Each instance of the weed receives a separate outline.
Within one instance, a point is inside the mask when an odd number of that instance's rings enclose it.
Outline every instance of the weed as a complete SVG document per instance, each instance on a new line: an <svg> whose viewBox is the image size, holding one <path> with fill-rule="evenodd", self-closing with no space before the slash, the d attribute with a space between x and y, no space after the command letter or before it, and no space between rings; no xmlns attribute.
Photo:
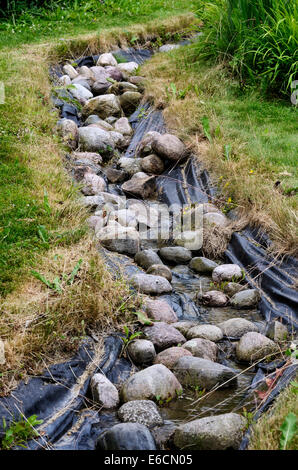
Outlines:
<svg viewBox="0 0 298 470"><path fill-rule="evenodd" d="M128 344L135 339L143 335L143 333L141 332L136 332L131 334L128 327L125 325L123 329L124 329L125 337L121 337L122 340L124 344L124 348L127 348Z"/></svg>
<svg viewBox="0 0 298 470"><path fill-rule="evenodd" d="M26 442L31 439L37 436L38 432L36 431L35 427L39 425L44 421L38 420L36 415L33 415L28 418L23 417L18 421L13 421L8 428L6 421L3 417L3 428L5 433L0 445L3 450L9 450L13 448L18 446L26 448Z"/></svg>
<svg viewBox="0 0 298 470"><path fill-rule="evenodd" d="M292 412L290 412L285 418L280 428L281 433L280 442L280 450L286 450L292 439L293 439L297 432L297 419L296 415Z"/></svg>

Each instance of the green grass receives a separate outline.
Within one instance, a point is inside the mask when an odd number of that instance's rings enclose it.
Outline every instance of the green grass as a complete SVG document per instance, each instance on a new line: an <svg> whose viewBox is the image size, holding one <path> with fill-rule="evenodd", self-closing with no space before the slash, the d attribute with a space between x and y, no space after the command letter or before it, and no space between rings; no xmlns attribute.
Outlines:
<svg viewBox="0 0 298 470"><path fill-rule="evenodd" d="M195 11L197 7L197 0L106 0L101 3L97 0L81 1L71 0L73 1L49 1L50 8L38 7L28 9L18 8L16 14L0 19L0 42L1 46L14 47L19 44L40 42L55 38L63 39L91 32L98 33L104 29L118 26L128 30L131 25L153 20L166 18L172 15Z"/></svg>

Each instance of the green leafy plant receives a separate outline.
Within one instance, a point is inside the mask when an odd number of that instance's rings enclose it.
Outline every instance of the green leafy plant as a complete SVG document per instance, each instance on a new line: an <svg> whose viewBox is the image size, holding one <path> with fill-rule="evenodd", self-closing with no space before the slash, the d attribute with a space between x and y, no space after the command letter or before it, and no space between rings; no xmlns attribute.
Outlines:
<svg viewBox="0 0 298 470"><path fill-rule="evenodd" d="M244 406L242 414L243 414L243 415L246 419L246 426L248 429L251 424L252 424L254 415L253 412L247 411L247 410Z"/></svg>
<svg viewBox="0 0 298 470"><path fill-rule="evenodd" d="M297 432L297 419L296 415L292 412L290 412L286 417L283 422L280 428L281 433L280 442L280 450L286 450L291 441L296 434Z"/></svg>
<svg viewBox="0 0 298 470"><path fill-rule="evenodd" d="M122 328L124 329L125 337L121 337L123 342L124 342L124 346L127 347L129 343L135 339L136 338L142 335L142 332L136 332L131 334L128 327L126 325Z"/></svg>
<svg viewBox="0 0 298 470"><path fill-rule="evenodd" d="M209 140L210 144L212 142L212 138L210 128L209 118L207 116L203 116L201 120L202 128L203 126L203 130L205 137Z"/></svg>
<svg viewBox="0 0 298 470"><path fill-rule="evenodd" d="M56 292L60 294L63 292L63 284L62 286L63 280L66 285L72 285L81 267L83 261L81 258L76 264L73 270L72 271L69 275L63 275L62 277L56 276L52 282L50 280L46 279L44 275L34 270L31 270L31 274L37 279L47 286L47 287Z"/></svg>
<svg viewBox="0 0 298 470"><path fill-rule="evenodd" d="M3 427L5 434L1 442L2 449L7 450L14 448L12 447L20 446L26 448L25 443L29 440L37 436L38 432L36 431L35 427L41 424L44 420L38 420L37 415L33 415L28 418L23 417L18 421L13 421L8 428L6 421L3 417Z"/></svg>

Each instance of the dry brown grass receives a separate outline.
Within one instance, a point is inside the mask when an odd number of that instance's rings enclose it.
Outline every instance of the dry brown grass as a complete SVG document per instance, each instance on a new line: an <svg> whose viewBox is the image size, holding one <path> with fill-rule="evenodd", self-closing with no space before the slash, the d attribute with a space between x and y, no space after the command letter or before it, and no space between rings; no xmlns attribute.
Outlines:
<svg viewBox="0 0 298 470"><path fill-rule="evenodd" d="M183 61L181 49L170 54L158 54L142 67L141 73L147 78L146 89L147 98L154 101L156 107L164 109L164 116L169 130L178 134L197 155L200 160L210 172L214 181L218 183L221 193L219 201L220 205L230 197L237 203L239 217L245 217L252 225L261 225L271 237L274 243L272 249L275 253L297 255L298 240L297 225L297 203L294 197L290 198L275 188L272 179L272 171L261 155L257 163L252 158L245 147L246 143L236 136L227 140L224 123L220 121L214 109L209 110L208 101L216 97L226 100L227 88L233 84L232 79L226 75L225 69L222 65L206 68L201 73L195 68L179 65L179 59ZM201 120L207 113L212 129L220 128L220 133L210 144L204 136ZM226 143L232 144L233 152L238 158L227 160L223 158L223 148ZM184 100L171 96L170 83L175 83L177 91L188 89ZM254 174L250 172L254 167Z"/></svg>

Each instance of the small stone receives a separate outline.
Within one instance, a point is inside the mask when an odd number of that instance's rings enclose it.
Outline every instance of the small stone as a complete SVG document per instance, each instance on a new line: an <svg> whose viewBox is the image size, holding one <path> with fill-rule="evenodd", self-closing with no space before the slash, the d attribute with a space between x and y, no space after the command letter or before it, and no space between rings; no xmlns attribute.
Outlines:
<svg viewBox="0 0 298 470"><path fill-rule="evenodd" d="M242 285L234 282L228 282L223 288L224 292L230 297L243 290L245 288Z"/></svg>
<svg viewBox="0 0 298 470"><path fill-rule="evenodd" d="M105 53L100 55L96 64L98 66L117 66L117 62L113 55L110 53Z"/></svg>
<svg viewBox="0 0 298 470"><path fill-rule="evenodd" d="M278 342L283 342L287 340L289 336L288 330L287 327L280 322L278 321L273 321L269 324L268 328L267 333L266 335L272 340Z"/></svg>
<svg viewBox="0 0 298 470"><path fill-rule="evenodd" d="M180 449L195 450L221 450L238 449L244 433L246 429L246 419L241 415L234 413L228 413L220 415L211 416L195 420L179 426L174 435L174 445Z"/></svg>
<svg viewBox="0 0 298 470"><path fill-rule="evenodd" d="M141 164L142 160L141 158L137 158L121 157L118 162L118 164L122 170L123 170L128 174L131 176L141 171Z"/></svg>
<svg viewBox="0 0 298 470"><path fill-rule="evenodd" d="M159 47L159 52L168 52L178 48L181 47L179 44L166 44L164 45Z"/></svg>
<svg viewBox="0 0 298 470"><path fill-rule="evenodd" d="M75 78L79 75L77 71L74 68L74 67L69 64L65 64L63 67L63 72L71 78L69 79L73 79Z"/></svg>
<svg viewBox="0 0 298 470"><path fill-rule="evenodd" d="M191 258L191 251L183 247L165 247L160 249L160 254L162 258L166 260L176 264L183 263L187 263Z"/></svg>
<svg viewBox="0 0 298 470"><path fill-rule="evenodd" d="M109 131L113 131L114 129L113 127L104 120L100 119L99 116L95 115L90 115L86 120L84 124L84 126L88 126L92 124L95 124L100 127L104 130Z"/></svg>
<svg viewBox="0 0 298 470"><path fill-rule="evenodd" d="M222 333L221 329L213 325L203 324L191 328L187 333L187 336L186 334L187 339L200 338L207 339L211 341L216 342L220 341L223 337L223 333Z"/></svg>
<svg viewBox="0 0 298 470"><path fill-rule="evenodd" d="M102 245L111 251L115 252L129 255L134 256L139 249L140 245L140 241L138 232L132 227L124 227L119 224L117 226L113 224L110 224L98 231L96 234L97 239L101 241Z"/></svg>
<svg viewBox="0 0 298 470"><path fill-rule="evenodd" d="M118 415L121 421L126 422L139 423L144 425L148 427L159 426L163 424L163 420L160 414L156 405L153 401L149 400L135 400L126 403L120 407L118 411Z"/></svg>
<svg viewBox="0 0 298 470"><path fill-rule="evenodd" d="M78 128L77 124L73 121L69 119L64 118L60 120L59 120L57 124L57 128L58 134L62 137L63 141L73 149L77 148L78 142L78 137L79 135Z"/></svg>
<svg viewBox="0 0 298 470"><path fill-rule="evenodd" d="M110 212L109 216L109 220L115 220L123 226L132 227L136 227L137 223L134 212L127 209L121 209L116 211Z"/></svg>
<svg viewBox="0 0 298 470"><path fill-rule="evenodd" d="M111 88L111 83L105 80L98 80L92 83L92 92L94 96L98 96L103 95Z"/></svg>
<svg viewBox="0 0 298 470"><path fill-rule="evenodd" d="M155 131L151 131L147 133L146 133L142 139L138 147L139 153L142 157L149 155L153 153L152 146L154 140L161 135L161 134Z"/></svg>
<svg viewBox="0 0 298 470"><path fill-rule="evenodd" d="M95 195L101 192L106 190L106 184L103 178L97 175L87 171L84 175L83 182L85 186L84 186L82 190L83 194L91 196L91 195Z"/></svg>
<svg viewBox="0 0 298 470"><path fill-rule="evenodd" d="M60 77L59 76L58 83L59 85L65 87L71 84L71 80L69 76L70 75L64 75Z"/></svg>
<svg viewBox="0 0 298 470"><path fill-rule="evenodd" d="M110 182L114 184L115 183L121 183L126 180L127 174L126 172L122 170L118 170L113 168L108 168L105 170L105 174L109 181Z"/></svg>
<svg viewBox="0 0 298 470"><path fill-rule="evenodd" d="M173 371L180 383L185 386L198 386L204 389L209 390L218 385L219 385L223 388L227 388L237 384L236 371L230 368L209 360L191 356L192 357L183 357L178 360L174 366Z"/></svg>
<svg viewBox="0 0 298 470"><path fill-rule="evenodd" d="M178 161L186 156L186 148L182 141L175 136L170 134L163 134L158 136L153 140L152 145L152 149L160 156L168 159L172 161Z"/></svg>
<svg viewBox="0 0 298 470"><path fill-rule="evenodd" d="M89 67L85 66L83 66L79 68L79 74L89 80L91 79L92 81L94 78L94 76L92 72Z"/></svg>
<svg viewBox="0 0 298 470"><path fill-rule="evenodd" d="M162 264L154 264L147 269L147 274L157 275L160 276L165 277L170 283L172 280L172 273L170 269L166 266Z"/></svg>
<svg viewBox="0 0 298 470"><path fill-rule="evenodd" d="M122 189L128 196L132 196L139 197L145 199L150 198L153 194L156 188L155 181L155 177L149 177L146 175L143 177L137 177L136 173L131 179L122 184Z"/></svg>
<svg viewBox="0 0 298 470"><path fill-rule="evenodd" d="M4 343L0 338L0 365L4 365L6 363L5 354L5 348Z"/></svg>
<svg viewBox="0 0 298 470"><path fill-rule="evenodd" d="M181 332L183 336L187 337L187 332L193 327L198 325L198 322L192 321L180 321L178 322L173 324L172 326L174 326L177 330Z"/></svg>
<svg viewBox="0 0 298 470"><path fill-rule="evenodd" d="M109 429L100 434L97 443L96 448L104 451L119 450L156 450L156 447L154 439L148 428L142 424L136 423L121 423L113 426Z"/></svg>
<svg viewBox="0 0 298 470"><path fill-rule="evenodd" d="M228 298L223 292L214 290L213 291L209 291L203 294L201 298L203 303L206 305L214 307L221 307L225 306L228 302Z"/></svg>
<svg viewBox="0 0 298 470"><path fill-rule="evenodd" d="M172 369L177 361L182 357L188 356L192 356L191 352L186 349L182 347L174 347L176 346L169 348L157 354L157 355L154 361L154 364L162 364L168 368L168 369Z"/></svg>
<svg viewBox="0 0 298 470"><path fill-rule="evenodd" d="M93 401L100 405L102 408L107 409L115 408L119 402L119 396L118 392L116 388L106 377L106 376L100 373L96 373L92 378L90 384L92 395Z"/></svg>
<svg viewBox="0 0 298 470"><path fill-rule="evenodd" d="M79 135L79 141L80 149L84 151L91 152L100 152L102 155L107 156L111 155L114 149L114 144L110 136L110 133L98 127L94 127L93 125L86 127L80 127L78 131Z"/></svg>
<svg viewBox="0 0 298 470"><path fill-rule="evenodd" d="M141 167L143 171L149 174L153 174L157 175L161 174L164 170L164 163L161 158L156 155L152 154L145 157L143 158L141 163Z"/></svg>
<svg viewBox="0 0 298 470"><path fill-rule="evenodd" d="M144 269L146 270L152 266L153 265L159 264L163 264L157 253L154 250L150 249L146 249L148 250L143 250L137 253L135 257L135 262Z"/></svg>
<svg viewBox="0 0 298 470"><path fill-rule="evenodd" d="M151 364L154 360L156 356L156 352L153 344L151 341L143 339L136 339L128 344L127 350L132 361L136 364L140 365Z"/></svg>
<svg viewBox="0 0 298 470"><path fill-rule="evenodd" d="M93 94L86 88L79 83L73 83L69 90L73 97L78 100L81 104L85 104L87 100L93 98Z"/></svg>
<svg viewBox="0 0 298 470"><path fill-rule="evenodd" d="M190 264L190 268L199 273L204 273L209 274L207 273L212 273L214 269L219 265L213 261L208 259L204 257L196 257L191 260Z"/></svg>
<svg viewBox="0 0 298 470"><path fill-rule="evenodd" d="M146 313L147 313L149 318L159 322L172 323L179 321L176 314L170 305L166 301L161 299L159 300L155 300L147 299L145 305L146 309Z"/></svg>
<svg viewBox="0 0 298 470"><path fill-rule="evenodd" d="M260 295L257 289L246 289L248 290L244 290L237 293L230 299L230 303L232 307L237 308L251 308L257 305L260 300Z"/></svg>
<svg viewBox="0 0 298 470"><path fill-rule="evenodd" d="M118 82L122 81L124 78L124 77L118 66L107 66L106 65L105 70L108 74L109 78L110 78Z"/></svg>
<svg viewBox="0 0 298 470"><path fill-rule="evenodd" d="M193 356L198 357L209 360L215 362L216 362L217 355L218 349L217 345L213 342L206 339L200 338L193 338L195 339L190 340L183 344L182 348L184 348L190 352Z"/></svg>
<svg viewBox="0 0 298 470"><path fill-rule="evenodd" d="M180 384L172 372L163 365L161 364L155 364L133 375L126 381L122 387L121 394L123 401L126 402L134 400L141 400L145 399L150 400L154 400L158 396L163 400L170 398L176 398L177 394L182 388Z"/></svg>
<svg viewBox="0 0 298 470"><path fill-rule="evenodd" d="M269 339L265 336L259 333L255 332L248 332L242 336L240 340L236 346L236 354L239 361L248 362L252 362L257 361L261 359L266 358L266 356L271 355L278 352L279 350L278 346L273 341Z"/></svg>
<svg viewBox="0 0 298 470"><path fill-rule="evenodd" d="M130 125L128 120L126 117L122 117L116 121L114 126L116 131L119 132L124 135L129 135L129 136L133 134L133 130Z"/></svg>
<svg viewBox="0 0 298 470"><path fill-rule="evenodd" d="M217 325L222 331L225 336L235 338L239 338L245 334L249 332L258 332L258 327L253 323L243 318L231 318Z"/></svg>
<svg viewBox="0 0 298 470"><path fill-rule="evenodd" d="M225 264L218 266L213 270L212 274L212 278L214 282L217 282L228 281L228 282L241 279L243 275L240 266L239 266L235 264Z"/></svg>
<svg viewBox="0 0 298 470"><path fill-rule="evenodd" d="M142 98L142 94L138 92L128 91L123 93L120 97L120 102L121 106L125 113L130 114L136 109L140 102Z"/></svg>
<svg viewBox="0 0 298 470"><path fill-rule="evenodd" d="M131 62L120 63L117 65L118 69L122 72L125 72L129 74L132 74L138 69L139 65L135 62L131 61Z"/></svg>
<svg viewBox="0 0 298 470"><path fill-rule="evenodd" d="M172 288L171 284L163 277L140 273L132 277L130 282L136 289L142 293L146 294L159 295L165 293L171 292Z"/></svg>
<svg viewBox="0 0 298 470"><path fill-rule="evenodd" d="M155 347L158 352L168 348L172 346L177 346L178 344L182 344L186 341L183 335L177 330L172 326L164 322L156 322L153 326L149 326L144 328L144 332L147 338L152 341Z"/></svg>

